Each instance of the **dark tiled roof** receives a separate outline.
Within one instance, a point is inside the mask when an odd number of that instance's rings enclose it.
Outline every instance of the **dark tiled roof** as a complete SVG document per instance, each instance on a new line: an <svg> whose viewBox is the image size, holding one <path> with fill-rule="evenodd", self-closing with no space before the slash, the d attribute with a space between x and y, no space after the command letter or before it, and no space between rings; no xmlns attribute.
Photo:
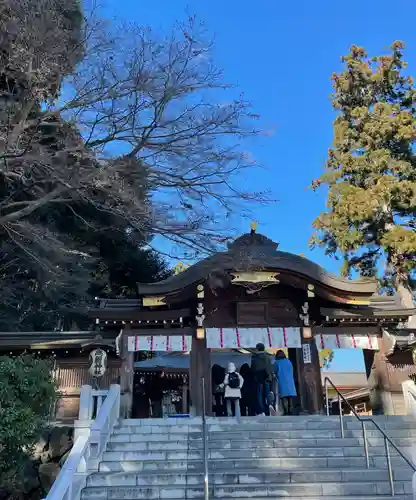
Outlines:
<svg viewBox="0 0 416 500"><path fill-rule="evenodd" d="M157 283L148 284L138 283L138 290L140 295L155 294L168 294L185 287L204 280L210 275L235 270L241 271L255 269L278 270L284 272L288 272L299 275L312 283L320 284L324 286L344 293L357 294L369 297L376 292L377 286L375 279L366 278L357 280L351 280L333 275L317 264L301 256L277 250L278 244L260 234L245 234L228 246L228 251L220 252L193 265L182 272Z"/></svg>

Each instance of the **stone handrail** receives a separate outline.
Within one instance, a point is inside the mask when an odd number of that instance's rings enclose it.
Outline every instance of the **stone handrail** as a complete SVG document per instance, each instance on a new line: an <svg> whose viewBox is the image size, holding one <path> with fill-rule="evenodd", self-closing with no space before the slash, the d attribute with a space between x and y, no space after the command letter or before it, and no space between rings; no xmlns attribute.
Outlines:
<svg viewBox="0 0 416 500"><path fill-rule="evenodd" d="M109 390L98 390L92 389L92 387L88 385L83 385L81 388L80 397L79 420L90 420L95 419L99 412L108 394Z"/></svg>
<svg viewBox="0 0 416 500"><path fill-rule="evenodd" d="M402 386L405 404L407 415L414 417L416 420L416 386L414 382L410 380L408 380L404 382L403 381Z"/></svg>
<svg viewBox="0 0 416 500"><path fill-rule="evenodd" d="M402 383L402 387L407 415L411 417L416 420L416 385L412 380L408 380ZM412 478L412 482L413 498L416 499L416 471ZM416 445L412 445L412 462L416 467Z"/></svg>
<svg viewBox="0 0 416 500"><path fill-rule="evenodd" d="M98 470L98 465L109 439L114 426L119 419L120 405L120 385L112 385L97 415L95 422L93 422L89 431L77 436L73 447L66 461L45 500L79 500L82 489L85 487L87 478L90 472Z"/></svg>

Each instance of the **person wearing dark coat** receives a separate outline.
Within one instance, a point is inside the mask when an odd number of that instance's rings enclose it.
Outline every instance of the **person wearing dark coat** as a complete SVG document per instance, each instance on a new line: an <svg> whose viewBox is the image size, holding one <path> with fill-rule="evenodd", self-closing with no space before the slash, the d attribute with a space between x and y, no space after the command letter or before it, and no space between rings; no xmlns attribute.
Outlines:
<svg viewBox="0 0 416 500"><path fill-rule="evenodd" d="M213 409L215 413L216 417L226 416L226 412L224 394L224 386L222 385L226 374L226 369L215 363L212 367L212 387L214 407Z"/></svg>
<svg viewBox="0 0 416 500"><path fill-rule="evenodd" d="M241 390L242 396L240 403L241 407L241 412L242 416L255 416L256 412L257 397L256 392L256 386L253 375L252 371L248 363L246 363L241 366L240 373L244 380L244 384Z"/></svg>
<svg viewBox="0 0 416 500"><path fill-rule="evenodd" d="M257 404L256 415L270 415L269 404L269 397L274 374L274 364L272 358L265 350L265 345L259 342L256 346L256 352L253 353L251 360L251 368L257 388Z"/></svg>

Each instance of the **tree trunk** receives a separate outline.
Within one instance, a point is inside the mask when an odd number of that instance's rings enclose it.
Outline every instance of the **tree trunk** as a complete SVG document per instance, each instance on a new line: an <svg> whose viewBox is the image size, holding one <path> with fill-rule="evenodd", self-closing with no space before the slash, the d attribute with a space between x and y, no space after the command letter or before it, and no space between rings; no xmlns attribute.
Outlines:
<svg viewBox="0 0 416 500"><path fill-rule="evenodd" d="M415 307L408 279L403 280L399 278L396 281L396 289L401 303L404 308L413 308Z"/></svg>
<svg viewBox="0 0 416 500"><path fill-rule="evenodd" d="M409 282L409 279L398 276L396 279L396 289L401 303L404 308L409 309L414 308L415 306L412 293ZM407 323L407 328L416 328L416 315L410 316Z"/></svg>

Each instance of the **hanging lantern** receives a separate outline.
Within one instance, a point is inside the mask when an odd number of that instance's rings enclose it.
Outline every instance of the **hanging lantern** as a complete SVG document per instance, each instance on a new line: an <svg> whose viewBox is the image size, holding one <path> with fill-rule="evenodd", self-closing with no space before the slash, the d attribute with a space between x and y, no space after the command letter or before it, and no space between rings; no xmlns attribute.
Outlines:
<svg viewBox="0 0 416 500"><path fill-rule="evenodd" d="M102 349L98 348L91 352L89 358L90 365L89 368L89 373L95 378L100 378L105 374L107 366L107 356L106 352Z"/></svg>

